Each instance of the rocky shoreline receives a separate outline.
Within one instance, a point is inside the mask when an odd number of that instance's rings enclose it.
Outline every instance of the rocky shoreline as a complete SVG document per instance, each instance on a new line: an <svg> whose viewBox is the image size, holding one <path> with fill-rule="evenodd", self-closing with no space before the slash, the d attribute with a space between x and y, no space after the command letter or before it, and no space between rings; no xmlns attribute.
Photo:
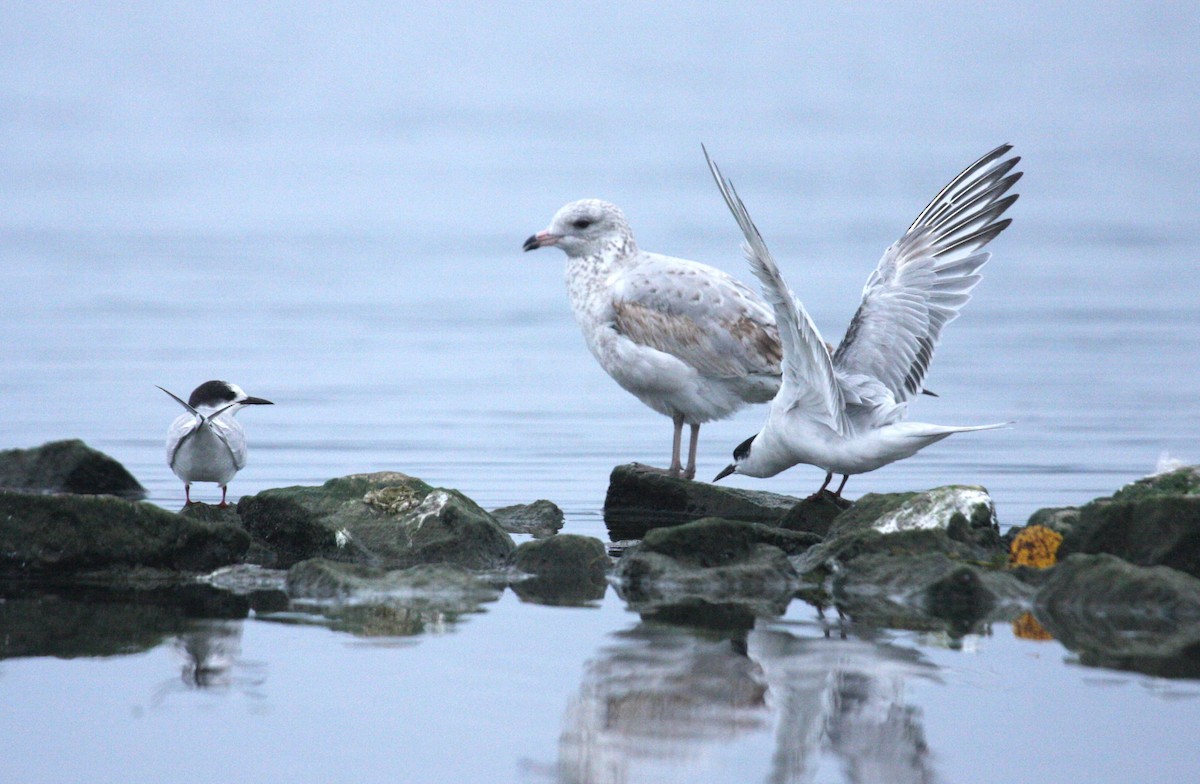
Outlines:
<svg viewBox="0 0 1200 784"><path fill-rule="evenodd" d="M510 588L525 602L576 606L599 601L611 584L630 609L655 620L714 626L752 627L756 618L778 617L796 597L835 612L848 623L938 632L954 640L1006 621L1023 637L1056 639L1088 664L1172 676L1200 676L1200 466L1142 479L1078 508L1038 510L1026 525L1000 534L992 500L983 487L956 485L919 492L864 496L852 504L827 495L810 500L678 480L631 465L613 469L604 514L614 543L562 532L563 512L547 500L487 512L457 490L434 487L402 473L384 472L333 478L321 486L277 488L241 498L235 509L196 504L177 514L137 499L145 492L119 463L76 440L0 452L0 616L9 635L0 656L32 655L58 634L79 638L79 651L104 650L107 629L117 646L130 645L131 624L151 617L171 628L178 613L162 595L184 596L202 612L230 618L298 606L324 615L333 626L364 634L413 634L430 624L477 611ZM88 593L139 598L111 619L104 614L110 600L80 601ZM55 604L32 600L34 588L64 592Z"/></svg>

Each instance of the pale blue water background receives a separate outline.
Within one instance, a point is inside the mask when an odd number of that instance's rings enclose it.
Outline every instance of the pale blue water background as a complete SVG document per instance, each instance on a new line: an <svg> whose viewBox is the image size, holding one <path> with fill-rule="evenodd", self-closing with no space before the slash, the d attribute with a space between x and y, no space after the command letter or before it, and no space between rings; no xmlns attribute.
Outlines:
<svg viewBox="0 0 1200 784"><path fill-rule="evenodd" d="M1020 524L1038 507L1084 502L1151 471L1162 452L1200 463L1200 275L1194 238L1200 234L1200 19L1194 5L1046 4L809 7L792 4L459 5L420 11L361 5L2 4L0 22L0 448L76 436L124 461L163 506L179 506L183 490L162 461L162 436L176 409L154 384L185 394L206 378L226 378L278 405L243 414L252 454L231 495L388 468L461 489L487 507L548 497L567 510L567 531L605 537L600 511L610 467L631 460L665 463L671 425L611 383L585 351L567 306L558 251L522 254L519 245L569 199L599 195L623 206L644 248L706 261L747 279L735 229L702 163L702 140L734 180L797 292L829 340L837 340L879 255L951 175L1003 140L1024 156L1021 198L966 315L948 328L926 383L942 397L920 401L912 417L946 424L1015 420L1013 430L953 438L901 463L850 481L848 495L976 482L993 492L1003 525ZM611 591L598 609L553 609L520 603L512 593L461 623L390 646L315 627L231 621L240 652L226 688L183 689L174 647L109 659L17 659L0 663L0 781L907 781L1186 781L1200 775L1198 684L1079 668L1058 644L1017 641L1005 625L954 650L910 632L852 630L847 653L802 602L745 641L768 697L734 709L666 697L644 717L600 719L626 657L646 662L630 688L651 691L655 660L689 683L740 683L727 650L713 676L698 637L645 627ZM870 749L912 748L871 738L865 715L877 709L927 749L917 769L847 763ZM701 431L700 475L714 475L764 414L753 409ZM808 494L822 475L800 467L767 482L733 478L741 486ZM805 681L864 684L862 700L785 696ZM842 740L800 755L806 719Z"/></svg>

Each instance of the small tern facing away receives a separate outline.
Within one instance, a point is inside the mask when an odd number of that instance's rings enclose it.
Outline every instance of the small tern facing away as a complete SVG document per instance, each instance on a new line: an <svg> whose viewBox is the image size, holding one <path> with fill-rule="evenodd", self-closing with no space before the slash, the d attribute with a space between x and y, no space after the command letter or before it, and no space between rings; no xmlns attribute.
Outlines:
<svg viewBox="0 0 1200 784"><path fill-rule="evenodd" d="M640 251L626 218L617 206L601 200L587 199L568 203L555 214L548 228L526 239L524 251L550 246L560 247L568 257L566 280L572 308L588 347L605 371L620 385L652 409L673 419L674 433L671 464L666 473L691 479L695 476L697 440L700 424L727 417L747 404L771 401L779 387L781 350L774 317L769 307L748 287L722 271L698 262ZM686 469L681 463L682 428L686 422L692 430Z"/></svg>
<svg viewBox="0 0 1200 784"><path fill-rule="evenodd" d="M190 485L194 482L216 482L222 490L221 508L227 507L226 496L228 482L246 465L247 450L244 431L235 416L242 407L250 405L272 405L270 400L248 396L238 385L212 379L195 388L187 402L164 388L158 387L188 411L172 422L168 431L166 445L167 464L185 484L185 502L191 506Z"/></svg>
<svg viewBox="0 0 1200 784"><path fill-rule="evenodd" d="M802 462L826 470L824 482L813 498L826 489L835 473L844 475L835 496L839 498L849 475L868 472L907 457L953 433L1000 428L1009 423L968 426L946 426L903 421L909 401L919 393L943 327L956 317L982 276L978 272L991 255L981 250L1012 222L1000 217L1018 197L1004 194L1021 178L1021 172L1010 173L1021 159L1005 157L1012 147L1004 144L977 160L940 191L899 240L888 248L864 287L862 301L839 347L831 352L805 310L789 289L763 239L732 184L704 151L716 183L745 237L744 253L775 313L783 349L783 381L761 430L734 449L734 462L718 474L714 481L734 473L767 478Z"/></svg>

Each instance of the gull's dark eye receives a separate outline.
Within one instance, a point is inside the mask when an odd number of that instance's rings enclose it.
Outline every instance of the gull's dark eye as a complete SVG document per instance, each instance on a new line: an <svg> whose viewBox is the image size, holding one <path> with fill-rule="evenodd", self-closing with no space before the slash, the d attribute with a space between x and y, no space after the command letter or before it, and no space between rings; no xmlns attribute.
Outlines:
<svg viewBox="0 0 1200 784"><path fill-rule="evenodd" d="M574 221L572 225L577 229L583 230L588 228L593 222L591 219L585 218L581 218Z"/></svg>

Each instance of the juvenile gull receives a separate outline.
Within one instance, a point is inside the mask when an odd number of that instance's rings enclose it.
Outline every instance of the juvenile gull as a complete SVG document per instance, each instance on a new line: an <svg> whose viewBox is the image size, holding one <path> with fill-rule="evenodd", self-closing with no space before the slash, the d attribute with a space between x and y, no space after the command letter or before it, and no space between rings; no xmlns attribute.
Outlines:
<svg viewBox="0 0 1200 784"><path fill-rule="evenodd" d="M889 247L866 283L861 303L839 347L831 353L801 303L793 295L737 193L704 150L714 178L745 237L744 253L776 315L783 349L783 381L761 430L734 449L734 462L718 474L714 482L732 473L767 478L801 462L825 469L826 478L815 496L825 490L835 472L844 476L835 495L839 498L849 475L867 472L908 456L954 433L1003 427L1006 423L972 426L945 426L904 421L908 401L918 394L943 327L956 317L981 277L979 270L991 255L981 250L1012 222L1000 217L1018 197L1004 194L1021 178L1021 172L1010 173L1021 159L1005 157L1012 147L1004 144L977 160L940 191L899 240Z"/></svg>
<svg viewBox="0 0 1200 784"><path fill-rule="evenodd" d="M221 508L226 507L227 484L246 465L247 451L244 430L234 416L246 405L272 405L271 401L249 396L238 386L229 382L213 380L203 383L194 390L187 402L164 388L158 387L188 411L172 422L168 431L166 445L167 461L172 470L185 484L185 503L191 506L190 485L194 482L216 482L222 490Z"/></svg>
<svg viewBox="0 0 1200 784"><path fill-rule="evenodd" d="M674 433L671 463L666 473L691 479L695 474L698 431L702 423L727 417L748 403L765 403L774 397L780 385L780 342L771 309L748 287L722 271L698 262L640 251L623 213L615 205L594 198L568 203L555 214L548 228L526 239L524 251L550 246L560 247L568 257L566 280L572 308L588 347L605 371L620 385L652 409L673 419ZM687 466L681 466L682 428L685 423L691 427Z"/></svg>

